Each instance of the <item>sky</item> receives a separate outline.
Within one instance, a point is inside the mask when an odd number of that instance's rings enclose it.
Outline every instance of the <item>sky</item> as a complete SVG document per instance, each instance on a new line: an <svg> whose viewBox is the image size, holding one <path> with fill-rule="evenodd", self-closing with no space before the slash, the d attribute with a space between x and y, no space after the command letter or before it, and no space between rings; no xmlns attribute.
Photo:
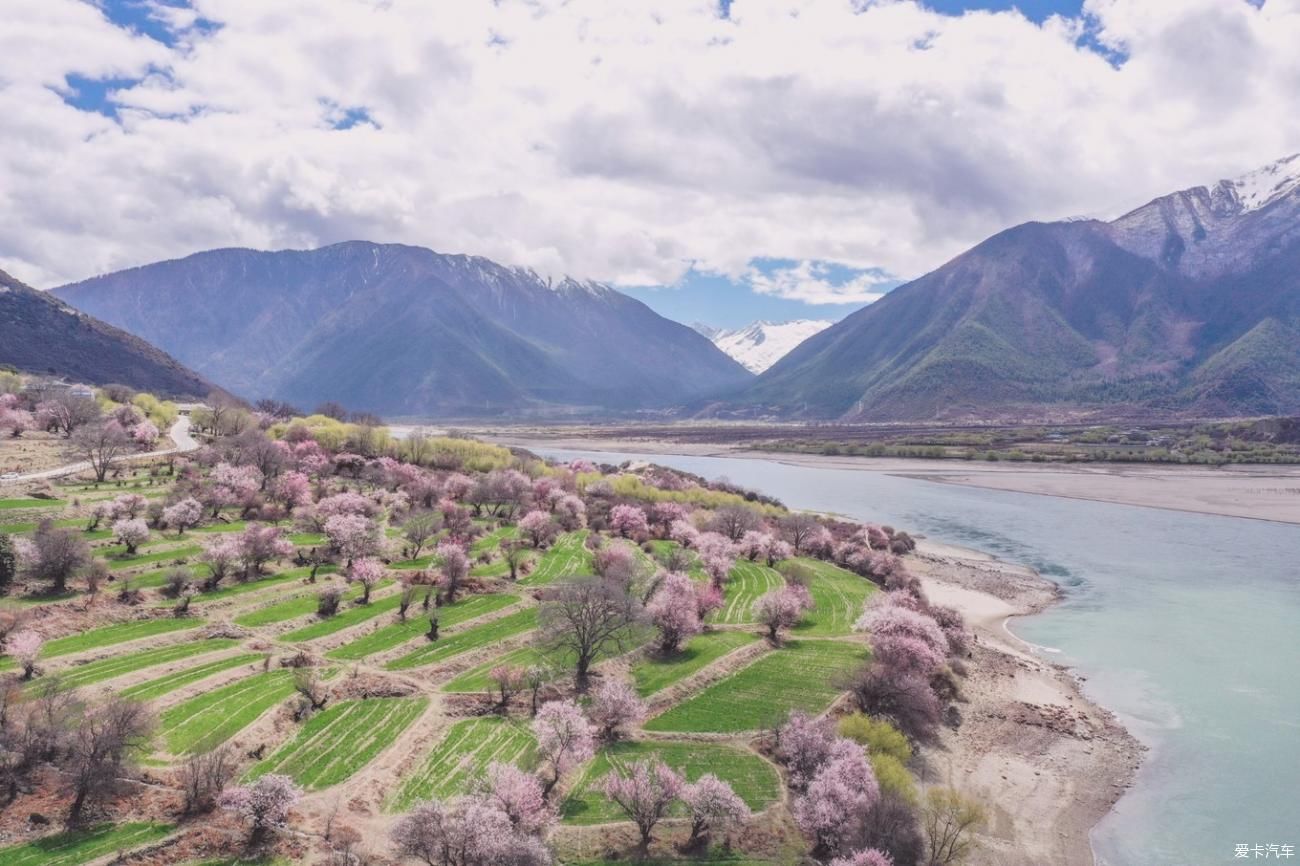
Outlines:
<svg viewBox="0 0 1300 866"><path fill-rule="evenodd" d="M666 0L614 3L603 0L98 0L0 0L0 268L40 288L215 247L309 248L350 239L409 243L614 285L677 320L736 328L755 319L840 318L1006 227L1025 221L1115 215L1165 193L1238 175L1299 150L1300 0Z"/></svg>

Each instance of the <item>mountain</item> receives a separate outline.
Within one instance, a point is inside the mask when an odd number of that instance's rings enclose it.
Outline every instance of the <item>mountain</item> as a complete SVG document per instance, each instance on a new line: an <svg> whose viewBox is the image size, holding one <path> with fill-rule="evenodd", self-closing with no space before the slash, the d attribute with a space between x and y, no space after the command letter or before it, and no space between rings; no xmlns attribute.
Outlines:
<svg viewBox="0 0 1300 866"><path fill-rule="evenodd" d="M332 399L354 409L396 416L454 417L624 411L676 405L710 391L744 383L751 375L701 336L684 326L660 317L640 302L595 282L549 281L528 270L505 267L479 257L440 254L422 248L355 241L308 251L216 250L98 277L54 290L73 304L154 342L247 398L273 397L307 408Z"/></svg>
<svg viewBox="0 0 1300 866"><path fill-rule="evenodd" d="M821 320L799 320L777 323L759 320L739 329L731 330L718 329L697 323L691 326L708 338L720 349L753 373L761 373L806 339L830 326L832 322Z"/></svg>
<svg viewBox="0 0 1300 866"><path fill-rule="evenodd" d="M9 365L23 371L57 376L91 384L117 383L167 396L204 397L214 390L213 385L166 354L143 340L80 312L50 295L27 286L0 270L0 365Z"/></svg>
<svg viewBox="0 0 1300 866"><path fill-rule="evenodd" d="M1145 414L1218 417L1300 413L1300 153L1244 177L1166 195L1111 222L1091 220L1026 224L1008 229L803 342L754 381L710 405L705 414L847 420L1034 419Z"/></svg>

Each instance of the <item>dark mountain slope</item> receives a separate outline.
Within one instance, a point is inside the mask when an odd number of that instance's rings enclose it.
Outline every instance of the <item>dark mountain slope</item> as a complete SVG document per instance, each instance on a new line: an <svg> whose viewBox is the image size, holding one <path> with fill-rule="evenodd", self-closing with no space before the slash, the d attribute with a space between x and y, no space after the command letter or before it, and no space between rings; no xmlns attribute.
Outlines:
<svg viewBox="0 0 1300 866"><path fill-rule="evenodd" d="M10 365L24 371L58 376L92 384L118 383L168 396L203 397L214 389L213 385L166 354L143 340L78 311L54 297L29 287L0 270L0 364Z"/></svg>
<svg viewBox="0 0 1300 866"><path fill-rule="evenodd" d="M1300 161L1292 159L1268 168L1267 184L1251 178L1168 195L1111 223L1088 221L1022 225L1001 233L806 341L752 383L709 409L710 413L860 420L945 419L1151 412L1214 415L1300 412Z"/></svg>
<svg viewBox="0 0 1300 866"><path fill-rule="evenodd" d="M56 290L62 296L140 335L158 339L181 358L251 396L270 396L309 406L329 398L357 408L397 415L477 415L551 413L573 409L622 411L679 404L706 392L743 383L751 376L695 331L658 316L641 303L604 286L567 280L555 285L529 271L507 268L480 258L438 254L422 248L351 242L311 251L218 250L96 278Z"/></svg>

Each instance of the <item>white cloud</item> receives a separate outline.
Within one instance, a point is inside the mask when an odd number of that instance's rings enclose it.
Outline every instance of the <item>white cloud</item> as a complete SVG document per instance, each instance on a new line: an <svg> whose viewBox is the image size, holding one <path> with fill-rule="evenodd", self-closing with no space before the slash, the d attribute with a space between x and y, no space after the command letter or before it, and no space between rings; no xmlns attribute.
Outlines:
<svg viewBox="0 0 1300 866"><path fill-rule="evenodd" d="M753 291L814 305L839 304L868 304L880 299L888 288L892 288L898 281L885 275L868 272L860 273L847 280L837 281L832 278L829 267L824 263L804 260L791 267L771 269L767 273L755 267L750 270L746 282Z"/></svg>
<svg viewBox="0 0 1300 866"><path fill-rule="evenodd" d="M309 246L351 238L408 242L624 284L671 283L691 266L744 278L754 257L817 260L914 276L1011 223L1128 208L1162 192L1246 170L1300 148L1300 116L1292 110L1300 80L1300 2L1292 0L1088 0L1089 19L1035 25L1014 12L944 17L905 0L735 0L730 20L718 18L716 0L616 3L599 0L465 0L451 4L417 0L193 0L191 11L158 12L183 31L172 48L111 25L95 5L79 0L0 0L0 265L43 285L216 246ZM72 108L58 95L67 74L140 80L116 93L120 122ZM1129 59L1118 68L1075 42L1085 27ZM340 131L333 124L352 109L372 120ZM799 283L808 297L828 297L814 279Z"/></svg>

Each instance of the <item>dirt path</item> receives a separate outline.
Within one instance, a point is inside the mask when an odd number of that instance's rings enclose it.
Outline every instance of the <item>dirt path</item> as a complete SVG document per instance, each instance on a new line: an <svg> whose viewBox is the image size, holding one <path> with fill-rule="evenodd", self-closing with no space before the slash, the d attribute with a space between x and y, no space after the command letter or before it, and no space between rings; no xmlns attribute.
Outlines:
<svg viewBox="0 0 1300 866"><path fill-rule="evenodd" d="M197 449L199 444L190 433L191 426L189 417L183 415L178 417L170 429L168 434L173 443L173 447L145 453L124 455L113 462L114 464L189 452ZM21 474L14 478L0 481L0 487L38 480L60 477L93 469L87 460L29 473Z"/></svg>

